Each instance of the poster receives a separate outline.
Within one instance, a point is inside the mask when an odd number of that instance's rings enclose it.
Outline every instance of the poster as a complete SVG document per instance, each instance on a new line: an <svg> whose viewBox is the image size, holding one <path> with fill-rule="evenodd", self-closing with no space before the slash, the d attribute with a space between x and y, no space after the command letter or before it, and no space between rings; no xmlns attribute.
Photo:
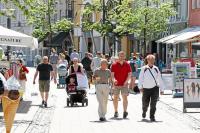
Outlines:
<svg viewBox="0 0 200 133"><path fill-rule="evenodd" d="M187 103L192 103L196 102L194 103L200 102L200 79L196 79L198 78L194 79L184 79L184 102L186 103L189 102Z"/></svg>
<svg viewBox="0 0 200 133"><path fill-rule="evenodd" d="M191 74L190 76L190 66L191 64L187 62L180 62L182 63L177 63L173 64L173 79L174 83L173 86L174 84L174 89L177 90L183 90L183 79L186 78L190 78Z"/></svg>
<svg viewBox="0 0 200 133"><path fill-rule="evenodd" d="M162 79L165 86L166 90L173 90L173 74L162 74Z"/></svg>

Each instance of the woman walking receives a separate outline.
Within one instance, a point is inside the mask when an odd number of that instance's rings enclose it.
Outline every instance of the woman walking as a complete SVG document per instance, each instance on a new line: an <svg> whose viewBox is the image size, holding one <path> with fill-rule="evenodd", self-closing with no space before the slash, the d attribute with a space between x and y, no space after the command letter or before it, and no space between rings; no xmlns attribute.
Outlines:
<svg viewBox="0 0 200 133"><path fill-rule="evenodd" d="M109 69L107 69L108 65L108 63L106 59L102 59L101 61L100 68L97 68L94 72L93 78L94 78L96 85L96 94L99 105L98 109L99 119L101 121L106 121L105 114L106 116L107 108L107 103L110 90L109 89L109 83L111 80L111 73Z"/></svg>
<svg viewBox="0 0 200 133"><path fill-rule="evenodd" d="M18 69L19 67L18 72L18 79L21 86L21 92L20 90L21 100L23 99L23 93L25 93L26 89L26 80L27 82L26 74L30 71L22 64L22 60L20 59L18 59L17 61Z"/></svg>

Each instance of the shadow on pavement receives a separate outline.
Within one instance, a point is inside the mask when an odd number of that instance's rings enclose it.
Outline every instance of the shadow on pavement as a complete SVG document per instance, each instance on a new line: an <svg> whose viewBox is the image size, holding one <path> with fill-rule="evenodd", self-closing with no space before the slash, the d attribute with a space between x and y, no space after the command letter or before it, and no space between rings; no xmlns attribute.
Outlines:
<svg viewBox="0 0 200 133"><path fill-rule="evenodd" d="M31 106L31 103L33 102L29 101L20 101L19 107L18 108L17 113L27 113L29 110ZM3 112L3 109L1 104L0 107L0 112Z"/></svg>
<svg viewBox="0 0 200 133"><path fill-rule="evenodd" d="M32 101L21 101L18 108L17 113L27 113L29 110L31 106Z"/></svg>
<svg viewBox="0 0 200 133"><path fill-rule="evenodd" d="M137 121L139 122L152 123L160 123L164 121L158 121L152 122L151 120L145 119L140 120L142 121Z"/></svg>
<svg viewBox="0 0 200 133"><path fill-rule="evenodd" d="M112 122L107 120L105 121L91 121L89 122L96 123L103 123Z"/></svg>
<svg viewBox="0 0 200 133"><path fill-rule="evenodd" d="M112 118L109 119L112 120L130 120L127 118L128 119L118 118L112 117Z"/></svg>

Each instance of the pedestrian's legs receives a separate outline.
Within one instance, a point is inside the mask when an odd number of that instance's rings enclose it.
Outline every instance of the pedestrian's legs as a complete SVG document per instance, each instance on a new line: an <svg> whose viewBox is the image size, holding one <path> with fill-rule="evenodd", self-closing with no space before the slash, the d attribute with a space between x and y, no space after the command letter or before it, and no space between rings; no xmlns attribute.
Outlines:
<svg viewBox="0 0 200 133"><path fill-rule="evenodd" d="M98 113L100 118L103 117L103 112L102 114L103 110L102 112L103 106L103 94L102 90L101 85L96 85L96 96L99 104L98 109Z"/></svg>
<svg viewBox="0 0 200 133"><path fill-rule="evenodd" d="M49 94L49 92L45 92L45 100L43 101L47 102Z"/></svg>
<svg viewBox="0 0 200 133"><path fill-rule="evenodd" d="M123 107L125 113L127 110L128 102L127 95L123 94L122 96L123 100Z"/></svg>
<svg viewBox="0 0 200 133"><path fill-rule="evenodd" d="M118 112L118 103L119 95L114 94L114 96L113 103L115 112Z"/></svg>
<svg viewBox="0 0 200 133"><path fill-rule="evenodd" d="M159 94L159 87L156 87L152 89L151 97L150 110L150 118L153 118L154 120L155 116L154 117L156 109L156 104L158 100Z"/></svg>
<svg viewBox="0 0 200 133"><path fill-rule="evenodd" d="M129 88L132 89L134 89L135 85L135 83L136 77L133 77L132 75L131 79L131 83Z"/></svg>
<svg viewBox="0 0 200 133"><path fill-rule="evenodd" d="M110 89L109 91L109 87L107 84L103 89L103 103L102 114L105 119L105 116L107 112L107 106L109 93Z"/></svg>
<svg viewBox="0 0 200 133"><path fill-rule="evenodd" d="M40 92L42 100L43 102L44 100L44 92Z"/></svg>
<svg viewBox="0 0 200 133"><path fill-rule="evenodd" d="M150 99L151 89L144 89L142 99L142 105L143 113L146 113L149 105Z"/></svg>

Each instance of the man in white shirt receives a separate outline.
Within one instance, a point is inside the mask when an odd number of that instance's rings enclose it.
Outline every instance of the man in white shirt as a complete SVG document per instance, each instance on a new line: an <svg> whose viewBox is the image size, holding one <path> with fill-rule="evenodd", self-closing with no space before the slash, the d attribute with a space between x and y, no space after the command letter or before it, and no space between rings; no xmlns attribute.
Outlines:
<svg viewBox="0 0 200 133"><path fill-rule="evenodd" d="M159 87L161 90L161 94L163 94L164 86L163 81L162 83L161 75L159 70L154 64L155 60L155 56L150 54L146 57L147 59L148 64L142 67L141 70L139 77L139 79L138 86L140 90L143 94L142 99L142 107L143 111L142 116L144 118L146 117L146 113L149 105L150 103L150 119L152 122L155 121L155 118L156 104L159 97Z"/></svg>

